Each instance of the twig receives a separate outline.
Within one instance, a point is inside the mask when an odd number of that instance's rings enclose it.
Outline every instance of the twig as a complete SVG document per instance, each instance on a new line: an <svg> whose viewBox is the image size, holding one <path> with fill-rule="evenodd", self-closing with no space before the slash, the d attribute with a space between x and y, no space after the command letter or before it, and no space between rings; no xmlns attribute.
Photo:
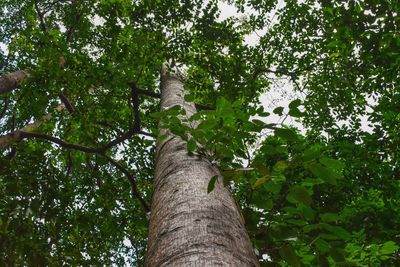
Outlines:
<svg viewBox="0 0 400 267"><path fill-rule="evenodd" d="M59 96L62 102L63 103L70 114L75 114L76 112L76 110L69 100L64 93L61 93Z"/></svg>
<svg viewBox="0 0 400 267"><path fill-rule="evenodd" d="M130 183L131 187L131 192L133 197L137 198L143 207L146 212L150 212L150 208L149 206L144 199L140 196L135 180L136 177L132 174L119 163L110 157L104 154L102 155L113 165L127 177Z"/></svg>
<svg viewBox="0 0 400 267"><path fill-rule="evenodd" d="M47 29L44 18L44 13L41 12L38 5L37 1L34 2L35 9L39 18L40 22L39 26L40 28L43 32L43 33L47 33Z"/></svg>

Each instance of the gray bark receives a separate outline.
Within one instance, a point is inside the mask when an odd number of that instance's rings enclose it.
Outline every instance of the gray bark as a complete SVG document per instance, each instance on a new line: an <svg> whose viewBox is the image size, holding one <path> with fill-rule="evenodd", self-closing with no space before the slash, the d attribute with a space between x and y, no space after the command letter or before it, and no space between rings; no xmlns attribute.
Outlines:
<svg viewBox="0 0 400 267"><path fill-rule="evenodd" d="M154 191L151 210L146 266L152 267L171 266L177 267L182 266L260 266L256 258L239 209L229 190L223 186L222 179L217 169L208 161L198 156L189 156L186 147L186 142L179 137L170 135L166 140L157 143L156 162L154 185ZM185 103L183 99L183 83L175 74L169 74L164 67L161 73L161 110L176 105L181 105L186 111L189 117L197 111L192 103ZM213 191L209 195L207 191L208 183L215 174L220 176ZM161 134L165 134L164 130L160 129Z"/></svg>
<svg viewBox="0 0 400 267"><path fill-rule="evenodd" d="M26 71L22 70L17 70L19 71L12 72L0 77L0 94L6 94L4 93L10 92L15 89L19 86L22 80L26 78L28 74Z"/></svg>

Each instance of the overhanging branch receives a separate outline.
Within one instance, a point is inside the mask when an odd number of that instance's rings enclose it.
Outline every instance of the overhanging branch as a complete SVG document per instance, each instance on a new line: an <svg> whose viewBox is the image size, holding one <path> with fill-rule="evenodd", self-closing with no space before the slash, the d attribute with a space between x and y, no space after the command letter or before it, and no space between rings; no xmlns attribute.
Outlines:
<svg viewBox="0 0 400 267"><path fill-rule="evenodd" d="M132 195L138 199L146 212L150 212L150 208L148 204L146 202L140 195L138 191L137 185L135 179L136 177L133 175L119 163L110 157L106 155L103 155L104 157L108 159L109 162L113 165L127 177L131 185L131 191Z"/></svg>

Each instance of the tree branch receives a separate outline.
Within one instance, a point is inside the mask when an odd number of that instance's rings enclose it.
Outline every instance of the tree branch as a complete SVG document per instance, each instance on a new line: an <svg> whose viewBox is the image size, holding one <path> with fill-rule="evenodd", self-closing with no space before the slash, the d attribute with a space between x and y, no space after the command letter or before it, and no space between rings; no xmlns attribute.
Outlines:
<svg viewBox="0 0 400 267"><path fill-rule="evenodd" d="M75 114L76 112L76 110L69 100L64 93L61 93L59 96L62 102L63 103L70 114Z"/></svg>
<svg viewBox="0 0 400 267"><path fill-rule="evenodd" d="M134 131L139 132L141 129L141 124L139 106L139 94L135 83L131 83L131 101L134 114L134 123L133 127Z"/></svg>
<svg viewBox="0 0 400 267"><path fill-rule="evenodd" d="M17 70L17 71L9 73L0 77L0 94L4 94L12 91L18 87L23 79L24 79L28 76L28 72L25 70Z"/></svg>
<svg viewBox="0 0 400 267"><path fill-rule="evenodd" d="M131 190L132 196L137 198L143 207L146 212L150 212L150 208L149 206L144 199L140 196L136 183L135 178L137 178L133 175L127 170L119 163L110 157L106 155L103 155L106 159L127 177L129 181L131 186Z"/></svg>
<svg viewBox="0 0 400 267"><path fill-rule="evenodd" d="M47 33L47 29L44 18L44 13L41 12L38 5L37 1L34 2L35 9L39 18L40 23L39 25L40 29L44 32L42 33Z"/></svg>

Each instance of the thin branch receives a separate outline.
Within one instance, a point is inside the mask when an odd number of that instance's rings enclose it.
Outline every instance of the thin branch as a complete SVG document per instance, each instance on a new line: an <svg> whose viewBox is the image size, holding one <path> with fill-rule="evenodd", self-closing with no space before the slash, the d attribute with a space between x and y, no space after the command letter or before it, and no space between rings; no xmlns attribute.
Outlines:
<svg viewBox="0 0 400 267"><path fill-rule="evenodd" d="M157 135L143 131L141 131L143 130L139 131L136 133L147 136L154 138L157 138Z"/></svg>
<svg viewBox="0 0 400 267"><path fill-rule="evenodd" d="M37 1L36 0L34 4L35 8L35 9L39 18L40 23L39 25L40 29L44 32L42 33L47 33L47 29L44 18L44 13L41 12L38 5Z"/></svg>
<svg viewBox="0 0 400 267"><path fill-rule="evenodd" d="M207 106L201 104L195 103L194 103L197 111L198 110L212 110L214 109Z"/></svg>
<svg viewBox="0 0 400 267"><path fill-rule="evenodd" d="M74 22L72 24L68 30L67 32L66 39L66 44L70 43L72 40L73 34L75 30L75 29L79 22L81 18L81 14L77 13L76 10L76 0L72 1L72 6L73 4L76 13Z"/></svg>
<svg viewBox="0 0 400 267"><path fill-rule="evenodd" d="M146 202L141 196L138 190L135 180L136 177L132 174L119 163L110 157L106 155L103 155L106 159L127 177L130 183L131 187L131 192L133 197L137 198L143 207L146 212L150 212L150 208L148 204Z"/></svg>
<svg viewBox="0 0 400 267"><path fill-rule="evenodd" d="M68 162L67 163L67 167L66 171L65 178L68 178L71 172L73 167L73 163L71 155L71 152L68 151L68 155L67 158Z"/></svg>
<svg viewBox="0 0 400 267"><path fill-rule="evenodd" d="M140 110L139 109L139 95L137 91L137 88L135 83L131 83L131 99L132 107L134 114L134 123L133 127L134 131L139 132L141 129Z"/></svg>
<svg viewBox="0 0 400 267"><path fill-rule="evenodd" d="M27 132L19 130L19 131L12 133L12 134L16 135L16 138L18 141L23 139L30 138L41 139L49 141L59 145L60 146L64 148L73 149L88 153L100 153L106 150L102 147L98 148L84 146L79 144L70 143L56 137L55 137L41 133L29 132Z"/></svg>
<svg viewBox="0 0 400 267"><path fill-rule="evenodd" d="M136 83L131 82L127 84L136 92L138 93L136 94L141 94L152 97L157 98L161 98L161 94L159 93L154 92L138 88L137 89Z"/></svg>
<svg viewBox="0 0 400 267"><path fill-rule="evenodd" d="M47 8L44 10L43 9L43 13L42 11L43 15L49 12L54 5L60 2L65 1L63 0L57 0L49 4Z"/></svg>
<svg viewBox="0 0 400 267"><path fill-rule="evenodd" d="M69 100L66 96L65 94L61 93L59 96L62 102L63 103L70 114L75 114L76 112L76 110Z"/></svg>

